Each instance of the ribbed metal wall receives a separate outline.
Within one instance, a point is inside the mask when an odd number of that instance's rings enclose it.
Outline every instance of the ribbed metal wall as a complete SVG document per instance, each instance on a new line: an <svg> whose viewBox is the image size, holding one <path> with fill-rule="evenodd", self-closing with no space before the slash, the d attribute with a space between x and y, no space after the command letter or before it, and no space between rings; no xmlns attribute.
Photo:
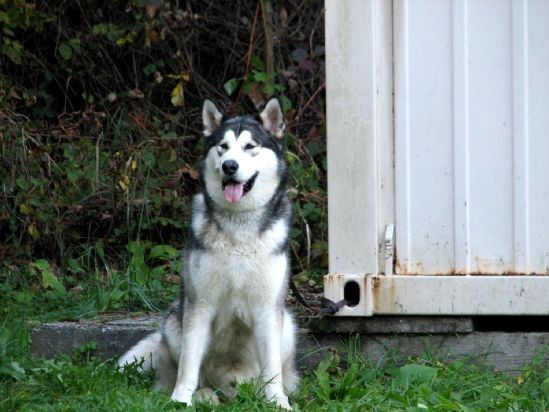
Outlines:
<svg viewBox="0 0 549 412"><path fill-rule="evenodd" d="M395 0L393 14L395 117L395 172L396 274L549 274L549 0Z"/></svg>

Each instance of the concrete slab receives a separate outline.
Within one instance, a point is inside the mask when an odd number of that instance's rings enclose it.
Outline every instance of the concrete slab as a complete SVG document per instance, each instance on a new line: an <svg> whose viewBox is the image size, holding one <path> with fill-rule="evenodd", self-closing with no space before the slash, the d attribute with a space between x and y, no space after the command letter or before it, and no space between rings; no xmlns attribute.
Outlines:
<svg viewBox="0 0 549 412"><path fill-rule="evenodd" d="M411 333L436 334L439 333L468 333L473 332L473 320L469 317L418 316L377 316L373 317L333 317L311 318L307 325L312 332L331 333L357 333L376 334Z"/></svg>
<svg viewBox="0 0 549 412"><path fill-rule="evenodd" d="M549 368L549 332L518 333L496 332L475 332L466 334L404 335L360 334L357 345L361 352L375 363L391 357L403 362L410 356L417 356L428 353L445 360L468 359L472 361L488 365L499 371L511 373L521 371L525 365L532 361L535 356L540 356L543 363ZM348 335L327 334L321 336L315 335L317 348L333 348L339 351L348 350L353 344L353 338ZM322 351L312 352L301 361L308 365L314 365L322 359Z"/></svg>
<svg viewBox="0 0 549 412"><path fill-rule="evenodd" d="M337 318L312 319L311 330L303 329L299 330L298 362L302 368L313 369L328 351L344 352L355 344L369 358L377 362L389 356L404 360L409 356L428 352L445 359L469 357L484 361L501 371L518 371L544 348L549 349L549 332L474 332L471 320L466 318L426 318L390 317L357 320ZM62 353L70 355L83 345L94 342L98 345L92 354L103 359L119 356L139 340L156 329L161 321L161 316L142 316L105 321L61 322L45 324L32 330L31 352L33 356L50 358ZM544 361L549 365L549 350L546 350Z"/></svg>
<svg viewBox="0 0 549 412"><path fill-rule="evenodd" d="M138 317L105 321L57 322L44 324L32 330L31 337L31 355L38 357L50 358L61 353L71 355L77 349L91 342L96 342L97 348L91 353L100 358L107 359L120 355L141 339L155 330L161 322L161 315L149 315Z"/></svg>

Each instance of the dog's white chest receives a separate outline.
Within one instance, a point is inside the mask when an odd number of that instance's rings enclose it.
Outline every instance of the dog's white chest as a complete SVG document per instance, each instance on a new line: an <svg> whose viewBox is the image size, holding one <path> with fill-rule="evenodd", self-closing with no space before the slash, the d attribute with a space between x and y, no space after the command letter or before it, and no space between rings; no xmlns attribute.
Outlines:
<svg viewBox="0 0 549 412"><path fill-rule="evenodd" d="M238 289L259 286L265 283L273 283L276 277L284 277L286 268L281 266L281 261L286 261L286 255L273 254L269 247L260 241L241 242L230 239L219 238L205 250L196 253L193 264L191 275L216 283L212 285L217 289L224 285L225 290L233 292ZM283 271L279 275L276 268Z"/></svg>
<svg viewBox="0 0 549 412"><path fill-rule="evenodd" d="M247 302L259 300L263 298L270 299L274 296L278 296L280 289L284 286L288 265L286 253L281 253L281 247L287 235L287 227L280 221L258 235L258 228L236 222L227 222L223 228L213 224L202 227L202 248L191 252L188 262L190 266L187 272L191 278L192 285L199 290L206 290L210 299L225 300L243 299Z"/></svg>

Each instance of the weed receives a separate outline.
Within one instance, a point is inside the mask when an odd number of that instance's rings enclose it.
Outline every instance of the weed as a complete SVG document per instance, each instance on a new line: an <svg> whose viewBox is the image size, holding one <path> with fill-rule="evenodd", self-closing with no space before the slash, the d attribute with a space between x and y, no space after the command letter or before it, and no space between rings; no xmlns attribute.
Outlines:
<svg viewBox="0 0 549 412"><path fill-rule="evenodd" d="M228 36L210 30L208 21L220 22L217 12L234 13L202 2L191 2L184 7L168 2L151 5L139 0L103 3L100 8L92 1L61 3L5 0L0 7L4 38L0 40L0 59L5 68L0 75L0 179L2 186L0 209L0 261L11 264L47 261L52 269L34 267L33 279L61 293L61 286L68 291L92 276L110 277L112 271L122 271L128 285L113 290L98 306L118 306L120 301L129 302L130 289L143 286L139 278L155 279L151 273L127 272L122 263L129 264L132 242L148 241L181 249L185 239L191 195L197 192L198 180L195 166L200 150L200 107L205 94L211 95L228 111L249 112L253 104L276 92L281 98L288 125L287 143L295 205L296 228L292 233L292 252L295 272L318 278L327 268L324 118L322 96L309 94L322 83L323 67L322 1L310 2L306 16L298 9L279 10L293 25L298 42L285 35L279 39L292 46L277 56L277 74L267 74L260 45L250 41L250 2L238 2L239 18L222 19ZM98 244L112 261L99 264L83 260L98 257L87 251ZM231 101L219 91L223 84L229 96L239 89L250 97ZM249 73L243 73L242 56L250 56ZM309 27L310 36L295 24L306 25L308 20L319 27ZM320 99L311 105L314 95ZM230 47L224 47L230 37Z"/></svg>
<svg viewBox="0 0 549 412"><path fill-rule="evenodd" d="M545 411L549 406L549 370L546 357L548 348L540 353L517 376L495 372L481 361L472 362L465 359L449 361L427 353L418 357L410 357L403 363L396 362L397 357L388 357L377 363L372 362L360 352L358 339L353 339L345 352L329 351L314 371L303 371L299 391L290 398L295 411L493 411ZM78 303L67 299L67 305L62 312L54 292L36 294L28 290L22 294L6 283L0 285L3 301L4 320L0 325L0 411L20 410L137 411L153 410L166 411L181 410L180 406L171 402L168 394L151 391L153 373L139 373L137 365L131 365L120 372L114 361L102 361L89 355L93 344L83 346L70 357L61 355L52 360L32 359L28 353L29 331L32 319L51 320L51 316L64 317L78 310ZM206 403L197 405L189 410L206 411L277 411L276 405L266 402L260 385L250 382L239 385L235 399L222 398L222 404L215 407Z"/></svg>
<svg viewBox="0 0 549 412"><path fill-rule="evenodd" d="M383 411L477 411L486 410L527 411L545 411L548 405L548 393L544 386L548 369L531 377L528 390L511 375L493 373L486 365L480 366L461 361L449 362L435 358L418 357L409 359L405 365L399 365L390 360L380 365L375 365L364 359L352 362L345 368L338 367L331 371L326 368L326 363L321 363L313 375L306 376L298 397L298 403L303 410L351 411L356 410Z"/></svg>

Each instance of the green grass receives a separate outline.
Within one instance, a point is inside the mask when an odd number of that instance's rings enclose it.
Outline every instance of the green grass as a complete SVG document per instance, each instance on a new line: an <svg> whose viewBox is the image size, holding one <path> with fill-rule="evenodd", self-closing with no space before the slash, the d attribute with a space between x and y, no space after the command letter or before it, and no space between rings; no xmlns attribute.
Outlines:
<svg viewBox="0 0 549 412"><path fill-rule="evenodd" d="M390 363L375 366L364 360L356 361L345 367L327 368L323 365L311 373L305 373L299 392L292 397L292 403L296 411L466 411L547 411L549 393L547 373L534 365L517 378L491 372L481 367L469 365L463 362L445 363L436 359L411 359L403 367ZM171 403L167 395L151 391L152 375L140 375L135 369L119 372L112 361L103 362L80 355L72 358L60 357L54 360L23 360L20 365L26 373L18 380L5 376L0 380L0 410L113 411L136 411L147 410L169 411L178 410L178 405ZM226 411L255 410L277 410L274 406L265 403L256 387L249 384L241 386L237 398L214 409ZM200 405L195 408L200 411L211 410L208 405Z"/></svg>
<svg viewBox="0 0 549 412"><path fill-rule="evenodd" d="M549 410L549 371L539 356L518 375L495 373L478 359L474 362L467 360L449 361L429 355L408 359L403 363L389 357L379 364L372 364L350 345L347 353L335 354L330 351L314 371L302 371L302 380L299 391L290 398L295 411L545 411ZM88 348L84 348L71 357L60 356L53 360L33 359L28 354L30 328L40 321L71 317L80 309L80 302L51 292L44 293L18 292L5 284L0 284L2 304L0 327L0 411L41 411L45 410L66 411L166 411L182 410L181 406L171 402L166 394L153 392L150 388L153 378L151 374L142 375L132 367L122 372L117 370L113 361L104 362L90 357ZM215 410L226 411L278 410L262 398L260 389L251 384L240 385L238 397L215 408L205 404L196 406L194 410L203 411Z"/></svg>

